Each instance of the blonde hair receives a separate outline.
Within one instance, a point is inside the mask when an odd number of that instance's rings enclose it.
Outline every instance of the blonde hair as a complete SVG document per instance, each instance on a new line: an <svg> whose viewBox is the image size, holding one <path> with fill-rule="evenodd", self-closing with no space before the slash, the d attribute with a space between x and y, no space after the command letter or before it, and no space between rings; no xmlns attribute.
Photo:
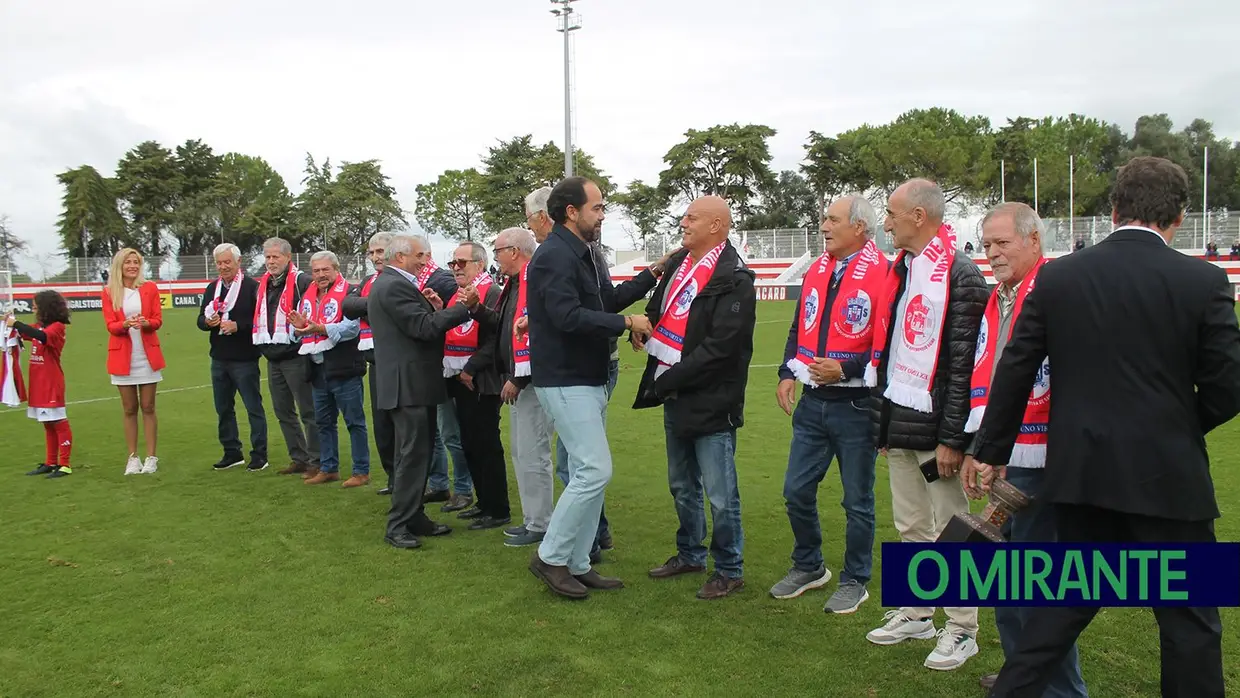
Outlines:
<svg viewBox="0 0 1240 698"><path fill-rule="evenodd" d="M134 282L135 290L143 285L146 281L143 271L144 257L134 248L123 248L114 255L109 270L109 276L107 288L114 310L121 310L124 300L124 294L123 265L128 256L132 255L137 256L139 263L138 274Z"/></svg>

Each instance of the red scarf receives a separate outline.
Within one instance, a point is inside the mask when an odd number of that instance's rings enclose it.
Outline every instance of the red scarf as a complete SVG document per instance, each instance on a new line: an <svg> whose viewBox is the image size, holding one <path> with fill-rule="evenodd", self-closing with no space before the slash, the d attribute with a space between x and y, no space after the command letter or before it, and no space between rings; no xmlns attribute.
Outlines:
<svg viewBox="0 0 1240 698"><path fill-rule="evenodd" d="M291 262L286 270L284 286L278 301L275 318L274 329L268 332L268 324L267 289L271 273L265 273L260 277L252 331L252 343L256 345L267 344L290 344L292 335L291 327L287 320L287 315L293 308L293 299L296 291L297 279L301 273Z"/></svg>
<svg viewBox="0 0 1240 698"><path fill-rule="evenodd" d="M514 376L519 377L531 376L530 355L530 345L528 332L522 337L518 337L515 330L515 320L526 316L528 312L527 305L528 261L520 271L516 307L514 313L514 321L512 346L514 355Z"/></svg>
<svg viewBox="0 0 1240 698"><path fill-rule="evenodd" d="M897 309L897 294L900 284L898 269L908 255L902 249L888 273L878 317L872 361L866 369L865 382L870 387L877 386L877 374L889 341L894 340L889 361L890 375L883 396L899 405L925 413L932 413L933 399L930 392L935 374L949 296L950 270L955 257L955 233L949 225L943 224L923 251L908 264L904 294L908 299L901 323L892 337L892 315Z"/></svg>
<svg viewBox="0 0 1240 698"><path fill-rule="evenodd" d="M313 283L307 290L301 304L301 312L312 323L325 325L338 323L343 316L342 303L348 291L348 282L341 274L319 303L319 286ZM333 349L336 344L325 334L308 334L303 337L299 353L307 355L324 352Z"/></svg>
<svg viewBox="0 0 1240 698"><path fill-rule="evenodd" d="M685 255L670 283L666 288L661 316L654 328L652 337L646 342L645 349L648 354L659 360L655 378L680 361L691 307L698 294L706 285L712 276L720 256L729 243L725 240L695 263L691 263L691 255Z"/></svg>
<svg viewBox="0 0 1240 698"><path fill-rule="evenodd" d="M420 271L416 277L415 284L419 291L425 290L426 284L433 272L439 268L433 260L429 260Z"/></svg>
<svg viewBox="0 0 1240 698"><path fill-rule="evenodd" d="M26 391L20 364L21 341L16 329L0 325L0 403L12 407L16 407L26 400Z"/></svg>
<svg viewBox="0 0 1240 698"><path fill-rule="evenodd" d="M1009 465L1017 467L1044 467L1045 461L1050 406L1049 361L1044 358L1030 395ZM980 427L988 401L997 345L1000 340L998 329L1000 325L998 295L998 286L987 303L978 338L971 384L971 409L965 429L966 433L975 433ZM1034 287L1036 277L1045 262L1044 258L1039 260L1017 289L1010 325L1014 329L1027 295Z"/></svg>
<svg viewBox="0 0 1240 698"><path fill-rule="evenodd" d="M373 349L373 331L364 315L359 322L360 328L358 350L365 351ZM373 281L379 276L377 272L365 280L360 290L360 296L364 298L368 298Z"/></svg>
<svg viewBox="0 0 1240 698"><path fill-rule="evenodd" d="M847 265L833 304L829 309L821 306L827 297L838 260L825 252L810 268L804 279L801 293L803 313L797 334L797 354L786 364L800 382L813 387L820 386L812 379L809 368L815 358L823 325L821 318L830 317L830 325L826 341L826 357L839 361L868 360L873 338L873 311L875 299L881 298L887 272L886 261L872 240L867 242ZM836 385L862 387L865 383L860 375Z"/></svg>
<svg viewBox="0 0 1240 698"><path fill-rule="evenodd" d="M469 360L476 351L479 343L479 325L472 318L448 331L445 338L443 366L444 370L444 377L452 377L462 372ZM479 295L481 303L493 281L489 274L482 272L474 279L473 284ZM447 307L458 304L462 299L459 288L452 298Z"/></svg>

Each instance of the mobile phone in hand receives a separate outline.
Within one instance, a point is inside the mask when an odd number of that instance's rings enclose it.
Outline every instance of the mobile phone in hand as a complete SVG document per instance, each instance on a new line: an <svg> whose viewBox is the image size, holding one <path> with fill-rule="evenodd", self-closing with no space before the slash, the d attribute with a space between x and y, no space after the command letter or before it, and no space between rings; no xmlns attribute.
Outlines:
<svg viewBox="0 0 1240 698"><path fill-rule="evenodd" d="M936 457L932 456L931 458L920 465L920 469L927 483L932 483L940 478Z"/></svg>

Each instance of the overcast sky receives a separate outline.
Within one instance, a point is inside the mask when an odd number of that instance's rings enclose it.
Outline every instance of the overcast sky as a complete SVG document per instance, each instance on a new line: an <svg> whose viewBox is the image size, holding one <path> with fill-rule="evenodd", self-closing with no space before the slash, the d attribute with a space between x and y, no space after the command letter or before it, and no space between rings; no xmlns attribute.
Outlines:
<svg viewBox="0 0 1240 698"><path fill-rule="evenodd" d="M379 158L406 209L414 208L414 187L445 169L471 167L494 141L532 132L538 142L563 140L562 43L546 0L473 0L468 2L276 0L8 0L0 3L0 211L39 254L54 252L61 191L54 174L87 163L109 176L124 151L149 138L169 146L200 137L219 153L234 151L265 157L297 193L306 152L335 161ZM575 33L577 141L615 181L656 180L662 156L689 129L734 122L767 124L779 131L771 143L776 169L796 168L809 130L833 134L866 122L883 123L912 108L941 106L988 116L997 127L1009 117L1083 113L1119 123L1128 133L1141 113L1168 112L1179 128L1198 115L1214 122L1216 133L1240 140L1240 63L1237 58L1240 3L1154 0L957 0L881 2L690 0L579 0L584 27ZM608 244L625 243L618 221L604 228Z"/></svg>

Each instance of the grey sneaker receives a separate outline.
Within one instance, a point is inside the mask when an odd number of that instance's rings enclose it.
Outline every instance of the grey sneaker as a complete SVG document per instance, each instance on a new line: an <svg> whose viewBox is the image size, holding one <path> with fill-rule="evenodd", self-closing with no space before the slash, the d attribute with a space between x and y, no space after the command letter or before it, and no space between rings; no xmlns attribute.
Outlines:
<svg viewBox="0 0 1240 698"><path fill-rule="evenodd" d="M545 532L526 531L524 534L516 536L506 536L503 544L507 547L524 547L540 543L545 536Z"/></svg>
<svg viewBox="0 0 1240 698"><path fill-rule="evenodd" d="M520 525L503 529L503 535L507 537L516 537L524 535L527 531L524 525Z"/></svg>
<svg viewBox="0 0 1240 698"><path fill-rule="evenodd" d="M837 590L828 600L824 607L824 613L849 614L855 612L863 602L869 599L868 592L864 585L855 580L848 580L840 584Z"/></svg>
<svg viewBox="0 0 1240 698"><path fill-rule="evenodd" d="M827 584L831 578L831 572L823 566L816 570L809 573L792 568L782 580L770 589L771 596L777 599L789 599L794 598L811 589L819 588Z"/></svg>

